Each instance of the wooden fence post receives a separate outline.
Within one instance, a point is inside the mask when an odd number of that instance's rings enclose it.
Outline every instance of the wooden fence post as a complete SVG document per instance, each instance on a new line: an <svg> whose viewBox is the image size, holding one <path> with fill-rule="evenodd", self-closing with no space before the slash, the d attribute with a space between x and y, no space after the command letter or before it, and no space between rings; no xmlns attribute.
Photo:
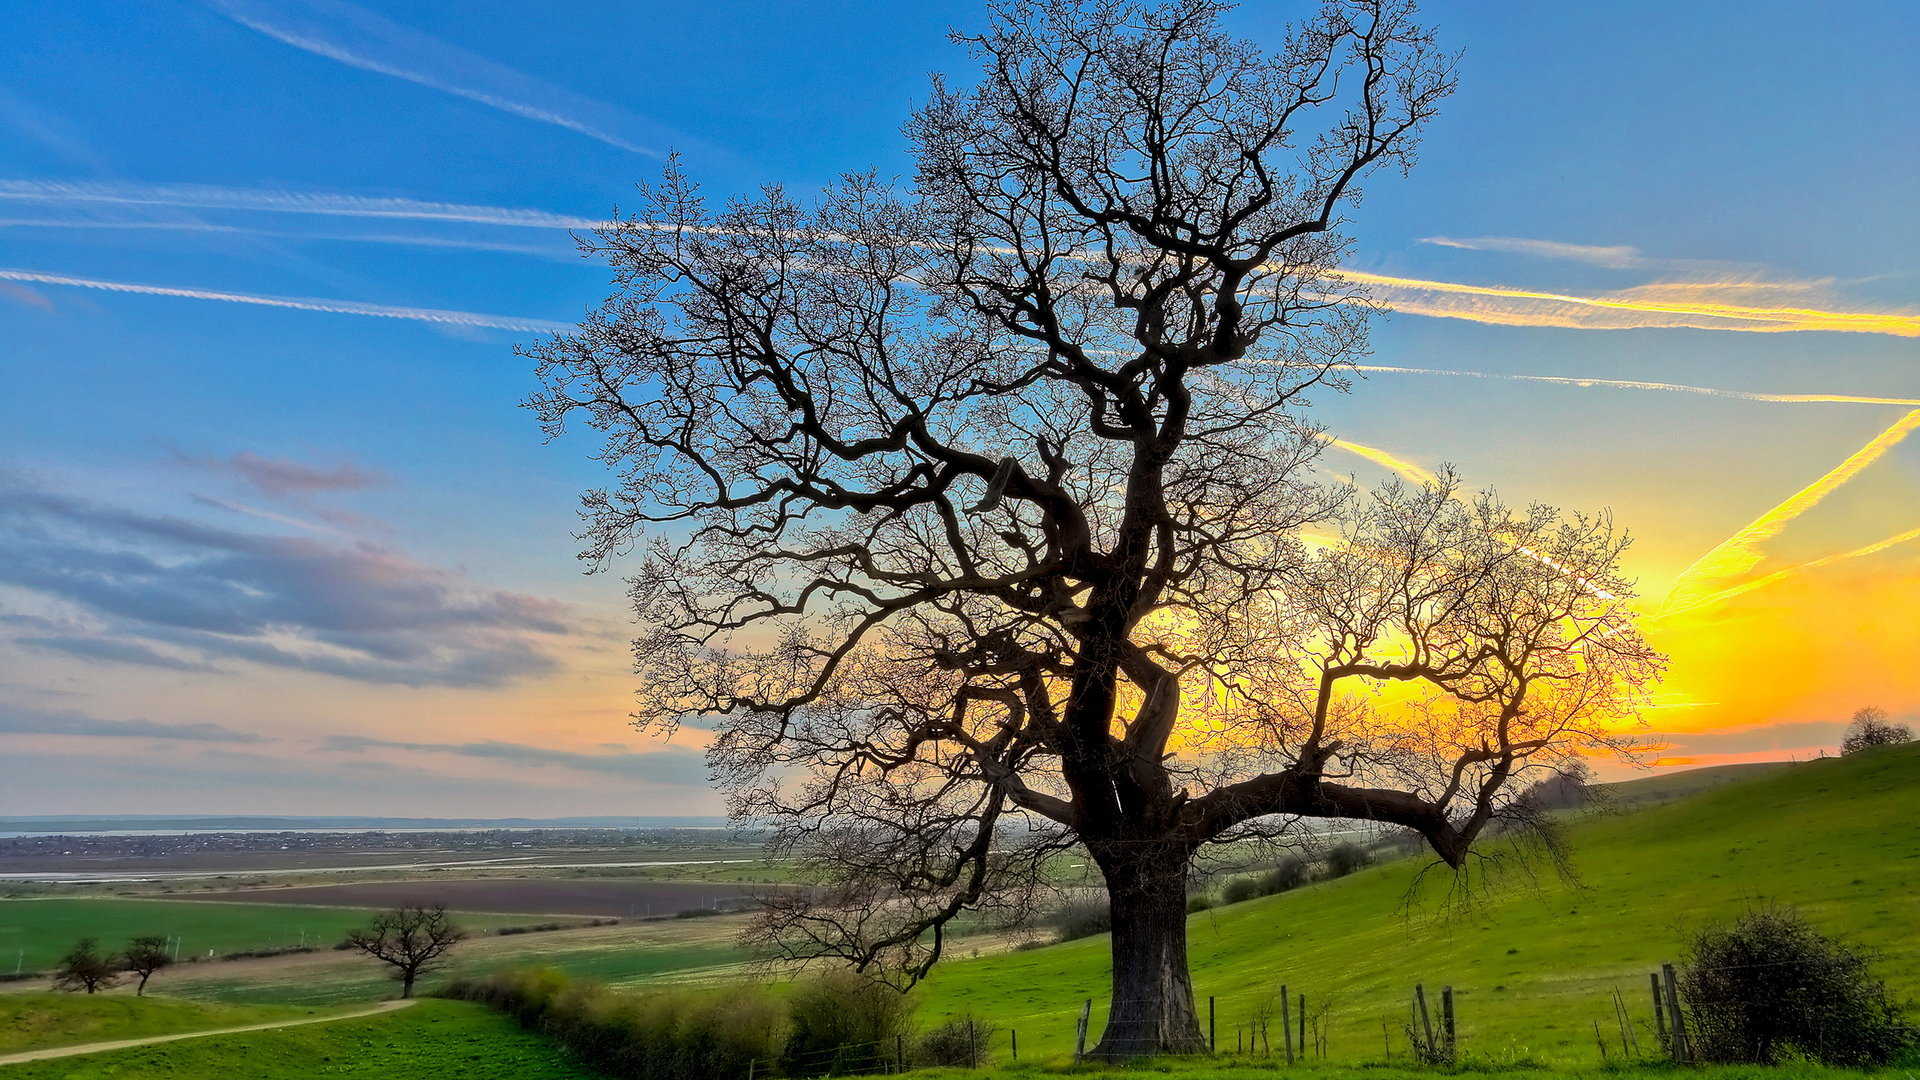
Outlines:
<svg viewBox="0 0 1920 1080"><path fill-rule="evenodd" d="M1671 963L1663 964L1663 975L1670 1014L1670 1023L1675 1061L1692 1061L1691 1047L1678 994L1675 970Z"/></svg>
<svg viewBox="0 0 1920 1080"><path fill-rule="evenodd" d="M1018 1048L1017 1029L1010 1029L1011 1057L1013 1061L1018 1061Z"/></svg>
<svg viewBox="0 0 1920 1080"><path fill-rule="evenodd" d="M1283 983L1280 994L1280 1009L1283 1026L1283 1043L1286 1061L1290 1065L1294 1063L1294 1045L1288 988Z"/></svg>
<svg viewBox="0 0 1920 1080"><path fill-rule="evenodd" d="M967 1028L969 1059L969 1067L977 1069L980 1063L977 1036L977 1029L975 1021L970 1017L967 1022Z"/></svg>
<svg viewBox="0 0 1920 1080"><path fill-rule="evenodd" d="M1666 1012L1658 973L1649 974L1657 1036L1662 1050L1670 1056L1672 1052L1666 1020Z"/></svg>
<svg viewBox="0 0 1920 1080"><path fill-rule="evenodd" d="M1208 1019L1209 1023L1208 1032L1208 1042L1210 1052L1217 1052L1215 1014L1215 997L1210 995L1208 999Z"/></svg>
<svg viewBox="0 0 1920 1080"><path fill-rule="evenodd" d="M1456 1030L1453 988L1449 985L1443 986L1441 996L1446 1058L1450 1064L1455 1059Z"/></svg>
<svg viewBox="0 0 1920 1080"><path fill-rule="evenodd" d="M1433 1029L1425 996L1423 984L1416 984L1415 991L1415 999L1419 1016L1422 1036L1428 1057L1432 1057L1436 1047Z"/></svg>
<svg viewBox="0 0 1920 1080"><path fill-rule="evenodd" d="M896 1032L896 1062L897 1070L901 1072L907 1071L907 1063L904 1048L904 1035Z"/></svg>
<svg viewBox="0 0 1920 1080"><path fill-rule="evenodd" d="M1608 1055L1605 1043L1600 1031L1597 1020L1593 1020L1593 1028L1596 1040L1603 1066L1608 1062Z"/></svg>
<svg viewBox="0 0 1920 1080"><path fill-rule="evenodd" d="M1297 996L1298 1017L1297 1032L1299 1040L1300 1057L1304 1062L1307 1052L1307 1009L1305 993L1303 992Z"/></svg>
<svg viewBox="0 0 1920 1080"><path fill-rule="evenodd" d="M1076 1062L1080 1061L1084 1055L1086 1042L1090 1020L1091 999L1087 999L1078 1021L1075 1057Z"/></svg>

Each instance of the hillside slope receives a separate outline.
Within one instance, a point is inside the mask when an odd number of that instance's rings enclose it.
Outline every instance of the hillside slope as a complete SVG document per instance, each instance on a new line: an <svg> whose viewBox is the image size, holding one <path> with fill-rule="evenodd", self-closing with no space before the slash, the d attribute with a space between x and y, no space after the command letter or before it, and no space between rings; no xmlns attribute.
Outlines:
<svg viewBox="0 0 1920 1080"><path fill-rule="evenodd" d="M1444 874L1430 874L1413 890L1426 859L1401 860L1339 880L1199 914L1190 921L1190 953L1204 1023L1208 996L1215 996L1220 1046L1228 1050L1282 983L1308 993L1310 1013L1324 1008L1329 1055L1340 1060L1379 1059L1389 1044L1402 1054L1412 984L1456 988L1462 1049L1484 1059L1521 1058L1598 1064L1593 1021L1618 1044L1611 992L1618 987L1646 1045L1650 1042L1647 972L1679 956L1690 928L1767 903L1795 904L1817 924L1883 951L1882 971L1903 996L1920 984L1920 744L1847 759L1820 760L1727 784L1648 808L1586 817L1568 829L1581 884L1569 887L1544 866L1531 875L1511 859L1491 865L1487 888L1462 897ZM1023 1059L1070 1051L1081 1002L1092 997L1096 1037L1104 1018L1108 942L1101 936L1046 948L945 964L924 990L923 1020L967 1012L1018 1030ZM1268 1038L1279 1046L1277 1017Z"/></svg>

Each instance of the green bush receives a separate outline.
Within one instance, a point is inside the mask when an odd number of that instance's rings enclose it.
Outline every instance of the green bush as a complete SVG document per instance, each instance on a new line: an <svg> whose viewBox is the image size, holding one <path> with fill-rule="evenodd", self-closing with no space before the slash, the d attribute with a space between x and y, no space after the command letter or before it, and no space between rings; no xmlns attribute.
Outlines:
<svg viewBox="0 0 1920 1080"><path fill-rule="evenodd" d="M1063 942L1111 932L1111 915L1110 906L1104 898L1099 899L1074 901L1059 910L1054 917L1056 940Z"/></svg>
<svg viewBox="0 0 1920 1080"><path fill-rule="evenodd" d="M1371 864L1372 858L1366 849L1350 841L1342 841L1328 850L1325 860L1326 866L1326 877L1330 879L1343 877Z"/></svg>
<svg viewBox="0 0 1920 1080"><path fill-rule="evenodd" d="M1920 1041L1914 1026L1903 1018L1889 996L1884 982L1872 975L1868 953L1816 931L1792 908L1756 910L1729 924L1711 927L1697 934L1689 948L1681 988L1692 1025L1696 1056L1714 1062L1774 1064L1791 1052L1834 1066L1858 1067L1887 1064Z"/></svg>
<svg viewBox="0 0 1920 1080"><path fill-rule="evenodd" d="M1285 892L1307 883L1310 875L1306 864L1299 859L1289 856L1283 858L1271 868L1261 873L1233 878L1223 887L1222 898L1224 903L1233 904L1256 898Z"/></svg>
<svg viewBox="0 0 1920 1080"><path fill-rule="evenodd" d="M914 1003L909 996L847 970L831 971L796 987L789 999L790 1027L782 1062L789 1076L845 1075L849 1073L881 1070L894 1058L896 1045L907 1032Z"/></svg>
<svg viewBox="0 0 1920 1080"><path fill-rule="evenodd" d="M554 969L521 969L481 978L456 980L444 993L451 997L480 1002L516 1017L523 1025L544 1032L585 1063L614 1076L648 1080L710 1080L715 1077L745 1075L753 1068L768 1072L784 1048L788 1020L778 1000L760 988L732 988L723 994L679 991L624 995L587 981L573 980Z"/></svg>
<svg viewBox="0 0 1920 1080"><path fill-rule="evenodd" d="M999 1028L990 1022L978 1019L970 1014L952 1018L922 1035L915 1045L913 1064L917 1066L979 1067L987 1063L991 1057L989 1049Z"/></svg>

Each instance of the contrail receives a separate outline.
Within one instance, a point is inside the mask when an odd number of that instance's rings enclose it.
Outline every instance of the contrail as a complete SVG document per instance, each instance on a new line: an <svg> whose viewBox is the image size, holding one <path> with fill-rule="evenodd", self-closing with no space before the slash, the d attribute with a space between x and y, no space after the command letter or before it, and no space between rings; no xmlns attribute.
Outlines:
<svg viewBox="0 0 1920 1080"><path fill-rule="evenodd" d="M1393 276L1341 268L1337 275L1351 281L1419 294L1434 294L1519 302L1523 305L1449 304L1422 300L1388 299L1389 306L1406 313L1503 325L1546 326L1579 329L1625 329L1649 327L1672 327L1757 332L1826 331L1920 336L1920 315L1907 313L1845 312L1795 307L1766 307L1698 300L1683 303L1631 297L1591 296ZM1596 322L1588 313L1624 313L1627 322ZM1743 283L1689 283L1733 289ZM1539 308L1540 304L1557 306L1559 310Z"/></svg>
<svg viewBox="0 0 1920 1080"><path fill-rule="evenodd" d="M1845 484L1897 445L1920 425L1920 409L1913 409L1820 478L1791 495L1706 553L1681 573L1669 595L1666 607L1681 611L1701 604L1713 585L1752 570L1763 557L1757 546L1777 535L1790 522L1815 506L1833 491Z"/></svg>
<svg viewBox="0 0 1920 1080"><path fill-rule="evenodd" d="M1915 528L1853 550L1831 554L1776 571L1703 597L1680 608L1664 611L1653 618L1657 620L1666 619L1718 604L1736 597L1777 583L1785 578L1846 560L1870 556L1898 545L1920 539L1920 528Z"/></svg>
<svg viewBox="0 0 1920 1080"><path fill-rule="evenodd" d="M1920 398L1881 397L1861 395L1773 393L1745 391L1652 381L1599 378L1498 373L1458 369L1436 369L1364 364L1353 366L1361 372L1457 377L1556 384L1586 388L1599 387L1694 394L1742 400L1775 403L1836 403L1920 407Z"/></svg>
<svg viewBox="0 0 1920 1080"><path fill-rule="evenodd" d="M665 157L659 150L637 144L608 128L622 119L614 108L566 91L340 0L308 0L293 11L245 0L207 0L214 9L240 25L295 48L354 67L393 77L466 99L503 112L566 129L622 150L656 158ZM582 114L599 114L603 120L586 120Z"/></svg>
<svg viewBox="0 0 1920 1080"><path fill-rule="evenodd" d="M269 212L274 213L451 222L541 229L590 230L616 224L607 220L530 209L344 194L238 188L193 184L124 184L27 180L0 180L0 199L60 203L84 203Z"/></svg>
<svg viewBox="0 0 1920 1080"><path fill-rule="evenodd" d="M1839 312L1808 308L1748 306L1692 299L1682 303L1635 297L1595 297L1375 274L1356 270L1340 270L1340 277L1394 291L1522 302L1522 306L1491 304L1448 305L1401 297L1390 302L1401 313L1505 325L1606 329L1673 327L1760 332L1828 331L1920 336L1920 315L1895 312ZM98 203L436 221L516 227L580 230L611 228L671 228L665 223L624 222L532 209L300 191L240 189L191 184L139 185L0 179L0 198L63 203ZM1732 281L1660 284L1661 289L1706 292L1741 287ZM1621 312L1639 321L1606 324L1577 312ZM1559 305L1560 311L1540 311L1539 304ZM725 230L709 227L696 230L719 233Z"/></svg>
<svg viewBox="0 0 1920 1080"><path fill-rule="evenodd" d="M433 324L532 332L562 332L573 328L567 324L546 320L448 310L391 306L340 300L273 296L122 282L14 269L0 268L0 280L67 286L113 292L203 300L308 311L423 322Z"/></svg>
<svg viewBox="0 0 1920 1080"><path fill-rule="evenodd" d="M1385 468L1423 487L1436 483L1438 478L1430 471L1415 463L1407 461L1383 449L1356 443L1345 439L1333 438L1326 445L1348 452Z"/></svg>

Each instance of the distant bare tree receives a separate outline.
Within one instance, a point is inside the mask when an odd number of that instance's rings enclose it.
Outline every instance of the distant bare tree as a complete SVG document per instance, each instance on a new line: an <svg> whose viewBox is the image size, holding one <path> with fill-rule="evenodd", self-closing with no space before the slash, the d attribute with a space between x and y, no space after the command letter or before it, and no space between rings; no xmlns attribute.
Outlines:
<svg viewBox="0 0 1920 1080"><path fill-rule="evenodd" d="M856 175L805 206L776 189L714 210L676 167L592 247L616 268L616 294L576 331L532 348L544 387L529 403L552 435L579 419L601 434L615 485L585 495L586 558L597 566L642 545L633 581L640 726L717 723L709 757L739 816L777 823L776 844L831 882L770 900L760 938L782 957L837 957L905 985L938 961L949 921L970 908L1017 919L1034 909L1052 854L1082 844L1107 882L1112 918L1113 1001L1100 1055L1202 1049L1186 964L1188 866L1203 846L1281 830L1297 817L1367 819L1411 828L1455 868L1504 807L1509 779L1611 739L1660 663L1632 626L1611 522L1461 496L1455 481L1363 499L1309 477L1325 439L1299 416L1310 391L1344 387L1343 371L1366 351L1367 297L1337 266L1349 244L1338 233L1362 177L1411 163L1415 137L1453 86L1452 64L1402 0L1329 2L1272 54L1221 30L1221 3L1182 0L1163 6L1008 0L983 34L960 39L981 62L981 80L965 92L939 85L909 126L920 164L911 194Z"/></svg>
<svg viewBox="0 0 1920 1080"><path fill-rule="evenodd" d="M402 998L410 998L417 977L435 967L454 946L466 937L465 932L451 921L444 906L403 905L375 917L368 927L352 931L347 938L348 945L394 967L393 977L402 983Z"/></svg>
<svg viewBox="0 0 1920 1080"><path fill-rule="evenodd" d="M1871 706L1859 709L1854 713L1841 745L1841 755L1850 755L1866 750L1911 742L1913 737L1909 726L1889 722L1886 710Z"/></svg>
<svg viewBox="0 0 1920 1080"><path fill-rule="evenodd" d="M99 953L96 938L81 938L57 963L54 972L53 987L70 992L83 991L89 995L118 984L120 968L112 955Z"/></svg>
<svg viewBox="0 0 1920 1080"><path fill-rule="evenodd" d="M167 940L160 936L141 936L133 938L123 954L124 968L138 976L136 995L143 995L145 986L152 975L173 962L167 948Z"/></svg>

